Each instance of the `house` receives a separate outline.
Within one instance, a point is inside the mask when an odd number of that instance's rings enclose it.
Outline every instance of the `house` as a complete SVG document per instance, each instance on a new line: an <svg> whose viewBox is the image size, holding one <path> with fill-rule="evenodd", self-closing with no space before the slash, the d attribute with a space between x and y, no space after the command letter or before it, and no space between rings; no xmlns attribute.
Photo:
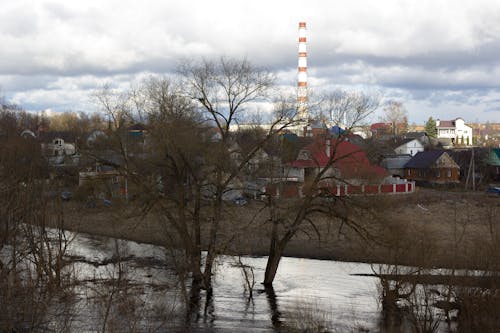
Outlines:
<svg viewBox="0 0 500 333"><path fill-rule="evenodd" d="M496 181L500 181L500 148L493 148L489 153L487 158L486 159L486 163L488 171L488 174L491 179Z"/></svg>
<svg viewBox="0 0 500 333"><path fill-rule="evenodd" d="M39 136L39 140L42 142L41 145L43 155L47 158L49 165L55 166L72 165L78 165L80 156L77 154L76 143L76 139L73 133L67 132L55 132L45 132Z"/></svg>
<svg viewBox="0 0 500 333"><path fill-rule="evenodd" d="M90 197L94 197L102 199L107 199L121 197L125 197L127 193L127 185L125 176L113 168L105 166L102 166L93 171L85 171L79 172L79 188L86 188L86 194Z"/></svg>
<svg viewBox="0 0 500 333"><path fill-rule="evenodd" d="M405 172L404 177L407 179L423 182L432 183L455 183L459 182L460 168L456 162L444 151L440 150L431 150L417 153L412 159L405 164Z"/></svg>
<svg viewBox="0 0 500 333"><path fill-rule="evenodd" d="M300 182L305 183L312 181L317 174L324 168L330 166L323 176L323 181L332 184L348 182L348 183L359 185L367 183L381 182L385 177L389 176L386 170L378 166L371 164L365 152L359 147L350 142L336 139L324 139L317 140L303 148L299 153L296 159L284 166L284 173L285 177L296 179ZM330 163L332 159L334 163Z"/></svg>
<svg viewBox="0 0 500 333"><path fill-rule="evenodd" d="M405 138L401 139L398 139L394 140L393 147L394 147L394 151L396 154L413 156L417 154L418 152L422 152L424 151L424 147L423 143L419 140L414 138Z"/></svg>
<svg viewBox="0 0 500 333"><path fill-rule="evenodd" d="M379 122L380 123L375 123L370 126L370 130L372 138L373 137L380 137L392 134L392 125L391 123L387 123Z"/></svg>
<svg viewBox="0 0 500 333"><path fill-rule="evenodd" d="M423 147L430 146L437 146L439 142L436 138L431 137L424 131L417 131L413 132L408 132L402 135L403 138L407 139L414 138L412 139L417 139L425 146Z"/></svg>
<svg viewBox="0 0 500 333"><path fill-rule="evenodd" d="M462 118L457 118L454 120L436 120L437 136L438 140L443 141L449 140L452 145L472 145L472 139L473 131L471 127L467 126Z"/></svg>

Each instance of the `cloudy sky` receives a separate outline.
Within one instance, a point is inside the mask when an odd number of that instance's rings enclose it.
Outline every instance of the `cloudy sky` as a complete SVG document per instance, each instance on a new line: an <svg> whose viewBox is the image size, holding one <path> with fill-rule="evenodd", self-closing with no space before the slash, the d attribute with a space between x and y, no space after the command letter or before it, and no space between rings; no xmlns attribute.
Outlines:
<svg viewBox="0 0 500 333"><path fill-rule="evenodd" d="M308 54L309 86L317 91L339 87L380 93L386 100L393 99L403 102L408 111L410 122L422 123L429 117L449 119L461 116L468 122L483 121L500 122L500 0L449 1L353 0L319 1L310 0L264 1L210 0L155 1L103 0L68 1L30 0L0 0L0 96L29 110L78 111L93 111L96 107L92 102L91 93L106 83L123 90L151 74L167 74L174 70L180 59L188 57L217 57L221 55L247 58L255 64L276 72L281 85L296 86L298 21L306 21L308 26Z"/></svg>

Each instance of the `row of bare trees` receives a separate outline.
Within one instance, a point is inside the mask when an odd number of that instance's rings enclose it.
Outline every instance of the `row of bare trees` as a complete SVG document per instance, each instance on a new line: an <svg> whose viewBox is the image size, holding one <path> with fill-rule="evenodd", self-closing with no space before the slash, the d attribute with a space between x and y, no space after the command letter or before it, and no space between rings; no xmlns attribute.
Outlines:
<svg viewBox="0 0 500 333"><path fill-rule="evenodd" d="M165 226L166 238L175 249L178 267L182 274L191 278L193 289L200 288L211 290L211 281L217 256L222 253L232 239L232 235L221 232L221 225L231 217L224 196L233 189L254 156L265 146L279 141L279 135L289 129L295 129L308 120L296 118L295 98L279 96L273 86L275 79L271 73L255 67L246 60L222 58L216 61L206 60L187 62L180 66L177 75L170 77L154 77L126 93L114 93L109 87L96 94L98 102L114 123L114 139L119 152L124 156L123 173L139 194L135 202L141 205L143 214L152 214ZM315 216L319 215L338 220L363 234L363 228L350 219L346 204L335 201L322 190L322 182L331 176L326 171L341 157L336 154L336 146L345 139L341 134L334 145L328 164L317 173L305 195L290 209L270 197L264 209L269 212L268 225L270 237L270 252L264 284L272 286L279 263L287 244L305 225L315 228ZM329 119L349 130L364 120L378 105L378 98L355 92L337 92L324 94L311 104L311 113L319 119ZM274 104L273 112L267 119L268 125L252 131L252 143L243 149L234 143L241 130L235 132L234 128L249 119L262 102ZM139 148L128 141L125 127L132 121L147 122L148 136Z"/></svg>
<svg viewBox="0 0 500 333"><path fill-rule="evenodd" d="M107 86L94 96L108 119L108 130L102 146L95 145L84 152L97 160L106 158L96 150L113 148L123 162L99 161L115 165L121 172L135 197L131 202L135 213L153 216L163 227L166 244L171 251L179 275L184 284L185 304L191 304L203 288L211 295L213 276L218 256L226 251L235 237L227 226L235 216L234 207L225 200L228 193L241 186L240 181L253 158L265 147L276 144L278 153L283 153L279 136L287 130L300 131L308 121L329 119L349 130L358 124L378 106L378 99L361 93L338 91L323 94L310 103L310 113L316 119L297 119L295 97L279 94L274 86L275 78L270 72L255 67L246 60L222 58L216 61L206 60L184 62L173 77L153 77L126 92L116 92ZM44 230L35 230L24 226L46 225L49 214L51 225L64 219L55 208L47 209L48 201L42 200L47 192L43 182L45 165L37 142L18 137L23 129L39 129L43 119L32 119L18 109L2 113L1 188L7 204L2 207L2 247L16 252L16 259L1 262L2 273L11 276L20 255L32 260L40 277L58 285L65 279L61 276L66 240L63 233L59 234L59 247L54 248ZM272 286L281 259L288 244L298 233L311 228L321 237L317 221L319 217L339 221L362 234L366 231L352 220L347 202L335 200L322 187L323 182L331 177L327 170L341 158L336 153L336 146L345 139L341 134L335 142L327 165L319 169L304 196L291 204L269 197L258 212L267 212L266 224L261 227L269 230L269 258L264 280L265 286ZM68 114L53 119L54 128L73 131L102 126L102 118ZM273 112L266 117L266 126L234 130L239 125L264 113L258 107L264 103L274 105ZM148 135L139 141L130 138L127 128L134 122L146 123ZM244 148L236 143L244 130L252 138ZM29 252L19 251L17 239L25 235L28 242L24 243ZM279 164L270 166L269 175L276 176L272 170L279 169ZM17 279L10 277L5 279L8 283ZM45 290L45 284L36 287ZM13 290L12 284L5 290Z"/></svg>

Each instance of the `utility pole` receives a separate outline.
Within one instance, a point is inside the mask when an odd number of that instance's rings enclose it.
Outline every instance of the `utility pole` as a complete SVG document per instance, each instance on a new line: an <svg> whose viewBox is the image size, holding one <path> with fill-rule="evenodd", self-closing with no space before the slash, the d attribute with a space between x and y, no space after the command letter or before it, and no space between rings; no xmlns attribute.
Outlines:
<svg viewBox="0 0 500 333"><path fill-rule="evenodd" d="M470 159L468 171L466 180L465 189L469 188L468 187L470 177L471 178L472 184L472 190L475 191L475 169L474 152L474 148L472 148L471 151L472 151L471 155L471 159ZM472 176L471 174L472 171Z"/></svg>
<svg viewBox="0 0 500 333"><path fill-rule="evenodd" d="M472 162L472 188L474 192L475 190L475 163L474 152L474 148L472 148L472 158L471 156Z"/></svg>

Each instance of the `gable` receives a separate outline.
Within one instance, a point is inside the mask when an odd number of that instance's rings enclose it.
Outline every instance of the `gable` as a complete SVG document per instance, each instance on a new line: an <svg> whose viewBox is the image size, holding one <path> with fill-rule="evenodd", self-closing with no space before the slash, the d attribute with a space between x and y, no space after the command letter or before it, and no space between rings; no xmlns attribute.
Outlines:
<svg viewBox="0 0 500 333"><path fill-rule="evenodd" d="M417 148L419 148L423 149L424 147L421 142L417 139L413 139L411 140L406 142L398 146L396 149Z"/></svg>
<svg viewBox="0 0 500 333"><path fill-rule="evenodd" d="M436 160L435 166L440 168L444 167L449 168L459 168L458 164L445 152Z"/></svg>

